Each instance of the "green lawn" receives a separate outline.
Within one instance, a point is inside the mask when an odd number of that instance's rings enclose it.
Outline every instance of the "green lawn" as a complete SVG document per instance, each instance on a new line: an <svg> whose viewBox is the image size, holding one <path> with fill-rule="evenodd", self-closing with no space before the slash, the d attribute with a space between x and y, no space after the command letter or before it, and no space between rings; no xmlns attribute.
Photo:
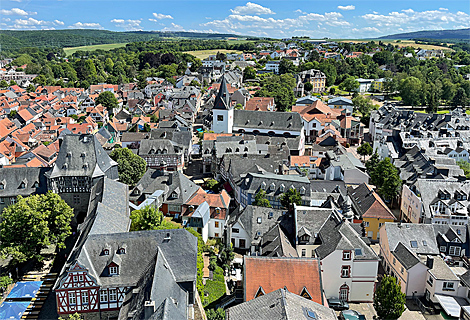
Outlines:
<svg viewBox="0 0 470 320"><path fill-rule="evenodd" d="M85 51L91 51L100 49L103 50L109 50L126 46L126 43L117 43L113 44L108 44L94 45L86 46L74 47L64 48L64 50L67 56L69 56L76 52L80 50Z"/></svg>
<svg viewBox="0 0 470 320"><path fill-rule="evenodd" d="M213 280L207 280L204 288L205 296L204 302L204 306L210 305L213 302L219 299L225 295L226 291L224 275L223 269L221 267L217 266L213 273Z"/></svg>
<svg viewBox="0 0 470 320"><path fill-rule="evenodd" d="M187 53L192 55L202 60L207 58L211 55L216 55L217 53L218 52L227 54L228 53L242 53L242 51L231 50L223 49L214 49L210 50L206 50L188 51L182 53Z"/></svg>

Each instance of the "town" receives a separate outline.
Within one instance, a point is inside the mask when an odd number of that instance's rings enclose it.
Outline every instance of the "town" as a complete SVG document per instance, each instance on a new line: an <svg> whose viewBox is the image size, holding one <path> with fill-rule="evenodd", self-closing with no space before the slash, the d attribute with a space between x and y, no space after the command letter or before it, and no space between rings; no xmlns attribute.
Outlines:
<svg viewBox="0 0 470 320"><path fill-rule="evenodd" d="M175 40L179 47L168 41L135 42L114 50L77 51L67 56L62 49L13 50L0 61L0 286L4 295L0 309L1 319L207 319L211 320L272 319L470 319L470 155L470 50L448 47L428 49L413 45L378 41L355 42L302 38L233 40L230 47L225 40ZM192 53L197 50L215 51L203 57Z"/></svg>

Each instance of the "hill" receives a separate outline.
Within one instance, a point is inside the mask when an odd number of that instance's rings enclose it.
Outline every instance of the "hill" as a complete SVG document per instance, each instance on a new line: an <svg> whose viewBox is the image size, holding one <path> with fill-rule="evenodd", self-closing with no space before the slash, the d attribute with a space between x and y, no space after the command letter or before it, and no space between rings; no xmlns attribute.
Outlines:
<svg viewBox="0 0 470 320"><path fill-rule="evenodd" d="M179 38L188 39L201 39L222 40L231 37L239 37L238 35L230 34L197 33L193 32L176 32L147 31L117 32L104 30L74 29L68 30L51 30L29 31L0 30L0 42L2 45L2 50L13 50L25 47L37 47L41 48L50 47L74 47L107 44L125 43L134 42L171 39Z"/></svg>
<svg viewBox="0 0 470 320"><path fill-rule="evenodd" d="M439 30L421 31L395 34L381 37L378 39L393 39L400 40L423 39L449 40L470 40L470 27L465 29L449 30Z"/></svg>

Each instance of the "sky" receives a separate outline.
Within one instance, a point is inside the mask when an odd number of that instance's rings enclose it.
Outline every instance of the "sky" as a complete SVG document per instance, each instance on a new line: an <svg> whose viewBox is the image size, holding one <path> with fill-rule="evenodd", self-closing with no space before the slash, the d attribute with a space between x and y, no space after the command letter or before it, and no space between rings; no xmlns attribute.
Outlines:
<svg viewBox="0 0 470 320"><path fill-rule="evenodd" d="M143 30L208 32L213 33L230 33L248 36L283 38L295 36L308 36L312 38L372 38L396 33L425 30L470 28L470 0L446 1L419 0L399 1L394 0L382 1L341 1L325 0L285 1L239 1L229 0L211 1L147 0L143 1L111 0L0 0L0 29L23 30L58 29L78 28L85 29L103 29L117 31Z"/></svg>

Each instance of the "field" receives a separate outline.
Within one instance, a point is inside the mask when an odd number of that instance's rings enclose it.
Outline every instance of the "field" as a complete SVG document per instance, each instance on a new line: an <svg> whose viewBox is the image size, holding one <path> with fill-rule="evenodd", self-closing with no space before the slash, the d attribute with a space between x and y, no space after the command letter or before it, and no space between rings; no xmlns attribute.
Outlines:
<svg viewBox="0 0 470 320"><path fill-rule="evenodd" d="M400 47L406 47L408 46L418 48L426 49L445 50L454 51L451 49L446 47L433 45L421 44L416 44L415 41L411 40L396 40L382 39L352 40L346 40L342 39L337 41L344 42L349 42L358 43L367 42L372 40L376 42L382 41L383 42L387 44L389 43L393 45L397 45ZM401 42L396 42L399 41Z"/></svg>
<svg viewBox="0 0 470 320"><path fill-rule="evenodd" d="M67 56L71 55L77 51L81 50L86 51L91 51L100 49L103 50L109 50L117 48L123 47L127 44L125 43L114 43L116 44L112 44L92 45L88 46L72 47L64 48L64 50Z"/></svg>
<svg viewBox="0 0 470 320"><path fill-rule="evenodd" d="M218 53L216 52L227 53L242 53L241 51L237 51L224 49L214 49L212 50L204 50L192 51L188 51L184 52L192 55L202 60L210 56L211 55L215 55Z"/></svg>

